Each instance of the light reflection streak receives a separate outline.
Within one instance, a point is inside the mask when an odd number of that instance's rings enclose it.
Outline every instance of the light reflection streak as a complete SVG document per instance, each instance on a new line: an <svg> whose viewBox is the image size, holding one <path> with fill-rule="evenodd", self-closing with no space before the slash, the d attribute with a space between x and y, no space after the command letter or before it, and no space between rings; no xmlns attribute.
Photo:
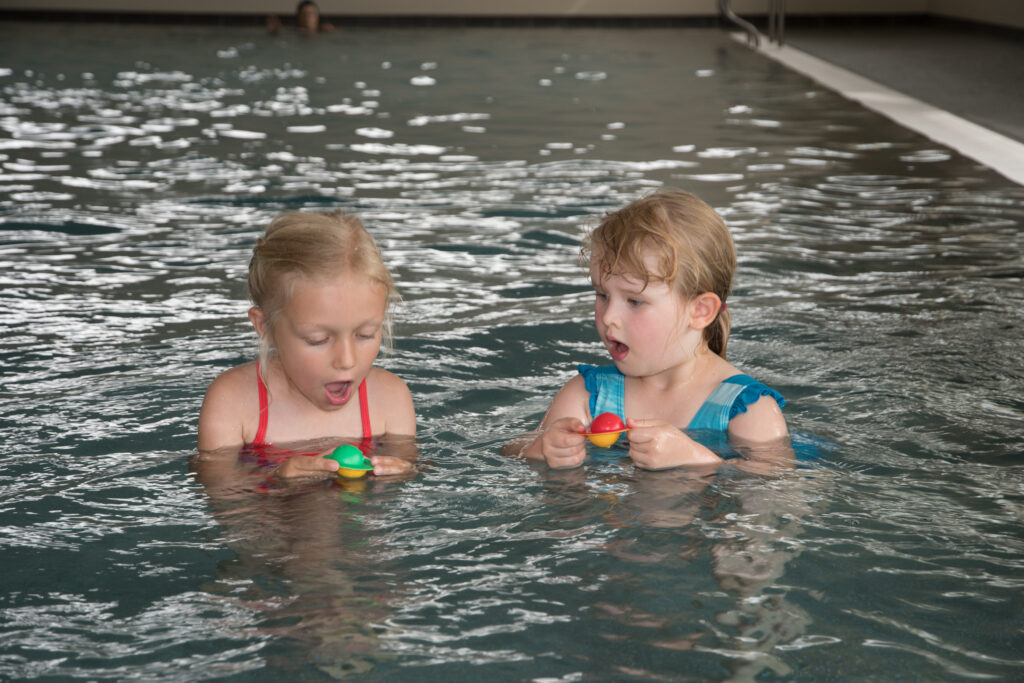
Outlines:
<svg viewBox="0 0 1024 683"><path fill-rule="evenodd" d="M628 638L646 657L659 642L702 652L723 666L763 659L739 619L778 628L774 656L820 644L850 662L865 657L830 603L852 575L881 592L894 582L907 594L906 619L872 643L907 648L915 675L1016 673L1020 663L982 626L960 643L947 624L918 628L938 607L976 618L974 604L1001 611L1020 587L1018 481L998 460L1021 450L1013 329L1020 326L1021 191L917 138L774 72L734 80L703 51L688 59L647 61L628 45L592 51L548 44L491 72L484 57L460 66L458 80L440 64L430 88L409 83L429 57L397 44L370 53L325 51L313 44L240 42L219 30L205 55L177 51L141 64L88 64L87 87L68 87L46 72L0 71L0 310L0 418L7 448L0 479L5 549L105 567L80 587L21 588L3 609L5 643L17 643L41 675L121 678L279 672L261 654L269 642L289 656L288 632L259 630L277 618L333 619L313 603L323 595L275 575L288 556L266 551L252 527L228 533L210 513L205 495L183 473L202 390L219 370L254 356L243 282L253 239L278 210L342 208L359 214L381 244L402 295L396 352L380 361L414 385L431 464L399 492L359 497L386 571L409 579L408 599L386 612L380 638L406 667L525 661L546 633L574 641L574 667L596 671L614 639ZM801 521L809 533L778 532L783 523L729 515L743 495L769 490L789 515L802 501L760 480L717 483L699 495L670 495L617 461L594 462L582 484L495 455L505 435L532 428L575 363L603 358L590 326L592 294L577 261L579 238L603 213L664 184L683 185L707 197L727 217L741 249L730 357L793 395L793 425L843 441L846 470L813 495L828 509ZM801 554L793 569L810 585L795 587L771 577L742 593L707 576L705 546L727 541L741 545L735 561ZM679 83L653 100L642 79L621 79L623 54L642 61L651 83ZM251 497L225 513L231 520L288 522ZM118 604L107 581L143 581L150 594ZM677 654L656 654L649 674L679 674ZM211 560L235 542L245 546L234 561ZM656 597L634 575L671 590ZM919 577L946 582L939 597ZM678 50L677 35L649 33ZM182 657L176 645L211 649ZM156 51L175 47L163 34Z"/></svg>

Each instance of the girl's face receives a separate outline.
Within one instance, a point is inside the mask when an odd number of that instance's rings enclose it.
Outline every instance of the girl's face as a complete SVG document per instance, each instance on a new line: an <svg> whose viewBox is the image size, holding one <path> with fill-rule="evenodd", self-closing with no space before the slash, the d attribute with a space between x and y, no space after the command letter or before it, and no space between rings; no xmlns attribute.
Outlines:
<svg viewBox="0 0 1024 683"><path fill-rule="evenodd" d="M681 296L666 283L651 281L645 287L642 279L626 275L611 275L602 280L596 261L591 268L590 273L595 293L595 325L616 366L624 375L642 377L654 375L677 366L693 356L694 350L688 347L683 332L688 329L688 311Z"/></svg>
<svg viewBox="0 0 1024 683"><path fill-rule="evenodd" d="M327 281L314 280L299 276L292 278L292 296L275 321L271 340L277 349L279 361L292 387L317 408L327 411L339 410L355 396L359 385L368 374L380 348L386 309L386 287L357 274L345 272Z"/></svg>

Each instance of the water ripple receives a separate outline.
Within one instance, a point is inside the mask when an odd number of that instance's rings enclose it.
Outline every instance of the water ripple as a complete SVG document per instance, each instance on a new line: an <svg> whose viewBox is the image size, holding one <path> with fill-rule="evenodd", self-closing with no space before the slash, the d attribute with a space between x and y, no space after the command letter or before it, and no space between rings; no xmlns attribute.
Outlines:
<svg viewBox="0 0 1024 683"><path fill-rule="evenodd" d="M5 548L1 678L51 677L192 679L233 675L296 678L402 672L448 679L471 675L673 677L683 670L705 680L804 676L841 660L849 676L1010 677L1019 676L1020 519L1024 505L1021 374L1017 345L1024 307L1024 192L969 160L867 112L710 30L473 30L369 28L307 41L238 27L107 26L100 46L93 25L53 25L9 23L0 27L7 63L0 65L0 430L7 448L0 471L0 534ZM607 362L592 327L592 295L579 259L579 241L604 213L665 184L693 190L724 214L740 250L729 358L787 395L787 418L804 456L798 469L772 477L730 470L706 480L637 471L622 452L597 453L579 470L554 472L499 455L503 442L538 423L551 397L580 362ZM257 471L222 491L186 470L203 390L222 369L254 357L243 281L253 241L279 210L336 208L357 213L377 239L401 292L395 349L380 362L407 380L417 401L422 462L408 481L267 488Z"/></svg>

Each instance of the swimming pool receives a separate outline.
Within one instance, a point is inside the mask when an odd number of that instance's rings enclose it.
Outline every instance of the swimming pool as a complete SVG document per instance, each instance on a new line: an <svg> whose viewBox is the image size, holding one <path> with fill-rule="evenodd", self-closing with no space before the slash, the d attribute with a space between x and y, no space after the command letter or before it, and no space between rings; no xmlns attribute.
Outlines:
<svg viewBox="0 0 1024 683"><path fill-rule="evenodd" d="M0 368L0 421L7 452L0 462L0 575L0 679L321 680L349 676L373 680L786 679L1010 679L1023 675L1024 451L1021 361L1024 189L773 64L717 31L693 29L366 27L316 41L241 28L9 23L0 26ZM603 452L583 469L556 472L500 456L503 441L533 426L575 363L603 360L590 320L586 277L575 265L581 231L603 212L663 184L688 188L723 212L741 250L730 358L784 393L802 467L770 476L726 470L709 482L635 470L618 455ZM412 480L344 488L316 485L263 496L244 486L208 492L189 470L199 403L210 379L256 351L245 317L243 275L253 240L276 211L332 207L358 212L379 240L402 293L394 352L382 362L407 380L419 405L422 468Z"/></svg>

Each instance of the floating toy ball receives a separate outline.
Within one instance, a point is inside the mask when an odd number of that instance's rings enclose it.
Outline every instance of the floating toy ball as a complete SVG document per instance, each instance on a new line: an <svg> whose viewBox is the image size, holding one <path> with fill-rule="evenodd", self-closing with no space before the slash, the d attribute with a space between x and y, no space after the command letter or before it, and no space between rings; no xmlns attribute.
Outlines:
<svg viewBox="0 0 1024 683"><path fill-rule="evenodd" d="M621 433L628 431L624 423L616 414L607 412L599 415L591 422L588 432L583 433L594 445L603 448L607 448L614 444L618 439Z"/></svg>
<svg viewBox="0 0 1024 683"><path fill-rule="evenodd" d="M370 462L357 447L349 444L345 444L338 447L330 454L323 457L334 460L340 465L337 471L338 476L351 479L355 479L363 477L367 471L373 470L373 466Z"/></svg>

